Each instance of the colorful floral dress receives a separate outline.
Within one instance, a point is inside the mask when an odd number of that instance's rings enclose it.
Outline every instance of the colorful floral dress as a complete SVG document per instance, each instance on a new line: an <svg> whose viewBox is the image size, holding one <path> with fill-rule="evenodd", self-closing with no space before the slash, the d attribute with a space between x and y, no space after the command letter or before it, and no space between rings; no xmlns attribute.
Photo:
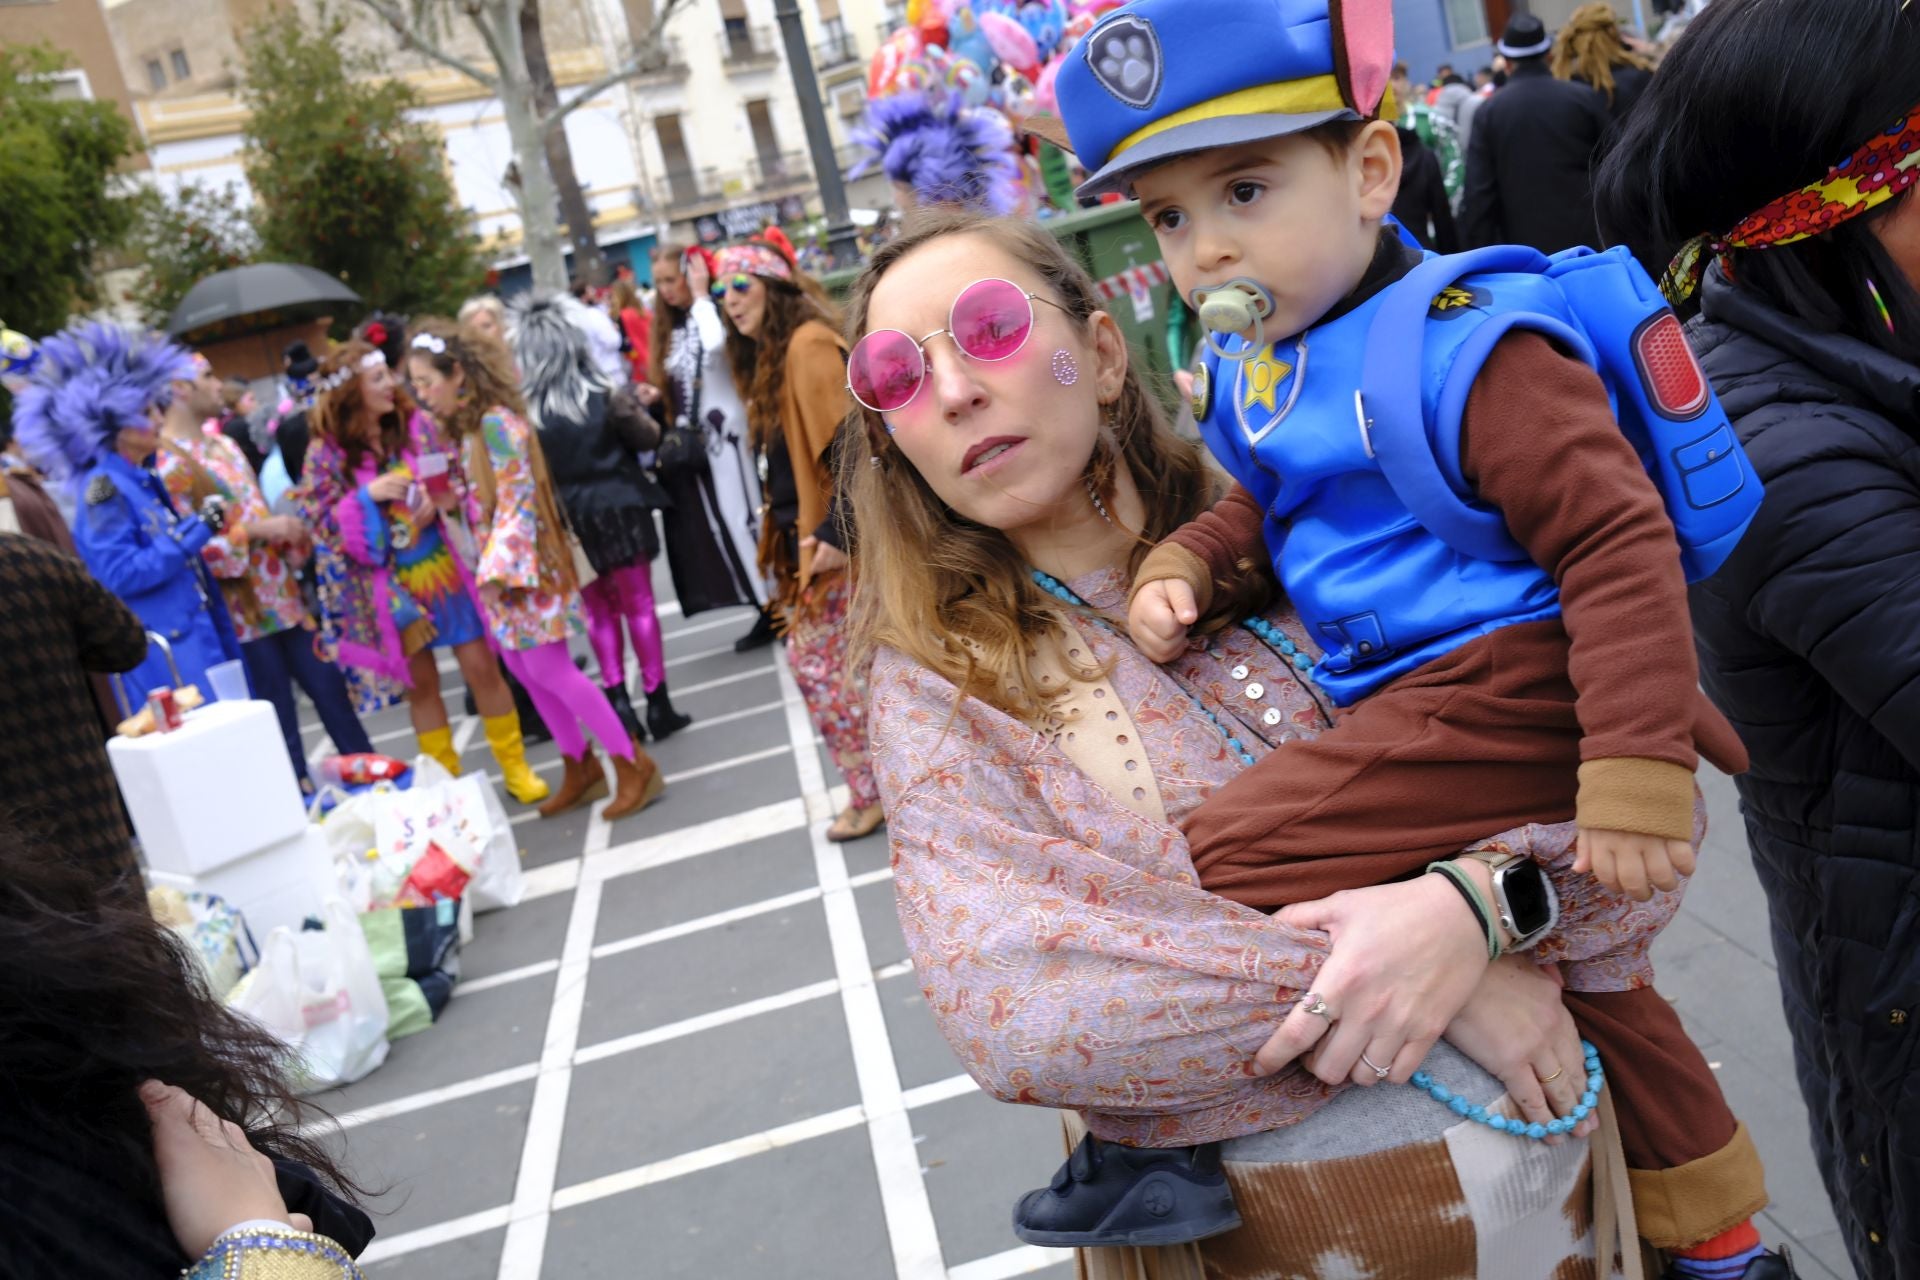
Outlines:
<svg viewBox="0 0 1920 1280"><path fill-rule="evenodd" d="M898 910L922 988L945 1037L977 1083L1001 1100L1081 1110L1099 1136L1136 1145L1181 1146L1267 1131L1302 1120L1338 1092L1296 1066L1266 1078L1252 1075L1253 1057L1318 972L1327 941L1201 889L1178 823L1244 767L1220 726L1257 758L1289 741L1310 738L1330 725L1329 709L1275 650L1238 626L1161 669L1095 621L1080 624L1094 663L1113 663L1108 683L1135 726L1126 767L1152 774L1164 803L1165 823L1130 809L1079 768L1061 746L1064 732L1101 732L1100 717L1045 734L976 699L958 700L952 683L888 649L877 654L870 680L871 757L888 817ZM1679 904L1675 893L1641 904L1607 894L1590 875L1573 875L1574 827L1570 824L1525 827L1486 842L1535 858L1554 882L1563 907L1560 923L1534 954L1560 964L1570 989L1629 990L1651 982L1648 945ZM1127 578L1109 569L1068 584L1107 618L1125 619ZM1268 616L1302 649L1313 652L1296 618L1278 610Z"/></svg>
<svg viewBox="0 0 1920 1280"><path fill-rule="evenodd" d="M422 616L433 622L435 647L449 647L485 637L470 567L449 543L446 520L401 536L397 546L389 505L374 502L365 490L384 471L405 466L411 472L422 454L453 451L429 416L417 411L410 419L408 443L399 456L383 464L366 454L355 472L349 475L345 451L332 440L315 438L308 451L301 486L294 491L299 511L316 534L315 563L324 634L342 666L358 711L366 714L392 704L410 687L404 630ZM466 528L477 527L478 508L456 463L449 470Z"/></svg>
<svg viewBox="0 0 1920 1280"><path fill-rule="evenodd" d="M532 463L533 431L523 418L498 406L483 417L481 431L465 441L469 474L476 474L484 457L495 477L495 503L490 519L475 526L484 530L475 580L481 584L498 584L504 588L498 606L489 611L494 637L504 649L523 650L565 640L586 630L579 592L542 562L537 546L541 529L536 478Z"/></svg>
<svg viewBox="0 0 1920 1280"><path fill-rule="evenodd" d="M239 640L244 643L310 623L295 573L311 553L307 547L249 539L244 526L264 520L271 514L254 472L236 444L215 429L187 441L167 436L155 458L155 466L180 511L194 511L195 469L180 456L183 451L209 476L228 507L228 528L203 547L202 556L223 591Z"/></svg>

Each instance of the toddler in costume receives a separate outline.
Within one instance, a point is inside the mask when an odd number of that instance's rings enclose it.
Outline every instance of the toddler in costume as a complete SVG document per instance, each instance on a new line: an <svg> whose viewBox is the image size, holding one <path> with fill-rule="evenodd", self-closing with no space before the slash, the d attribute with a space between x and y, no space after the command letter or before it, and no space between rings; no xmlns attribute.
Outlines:
<svg viewBox="0 0 1920 1280"><path fill-rule="evenodd" d="M1375 458L1369 408L1356 412L1372 320L1423 258L1386 223L1401 173L1387 87L1393 38L1388 0L1139 0L1103 18L1067 59L1056 82L1061 117L1090 178L1081 195L1131 190L1156 234L1176 287L1223 338L1196 378L1194 412L1211 451L1238 483L1227 499L1153 550L1137 573L1128 624L1137 647L1160 662L1177 654L1216 601L1234 596L1249 564L1269 563L1325 654L1309 673L1343 714L1328 733L1274 752L1214 795L1187 825L1195 869L1207 890L1266 911L1416 874L1493 833L1536 822L1577 822L1579 862L1609 888L1644 900L1692 871L1698 757L1732 773L1746 767L1741 742L1699 691L1678 541L1662 497L1618 422L1601 376L1529 312L1538 276L1471 273L1424 292L1425 345L1403 354L1422 370L1428 403L1454 398L1457 429L1433 446L1478 507L1496 512L1526 559L1476 558L1432 533L1398 497ZM1788 1262L1763 1251L1749 1218L1767 1202L1758 1155L1671 1007L1653 989L1565 993L1583 1037L1597 1047L1616 1095L1640 1230L1682 1276L1787 1277ZM1020 1204L1015 1221L1027 1240L1088 1245L1171 1240L1135 1232L1151 1215L1127 1201L1124 1184L1156 1166L1147 1152L1108 1160L1095 1147ZM1444 872L1488 930L1490 952L1536 942L1550 922L1522 922L1504 894L1507 866L1464 858ZM1367 1045L1367 1079L1405 1081L1419 1064L1395 1045ZM1218 1179L1218 1158L1170 1151L1163 1166L1197 1181ZM1309 996L1289 1018L1330 1027L1341 1011ZM1235 1221L1191 1222L1191 1239Z"/></svg>

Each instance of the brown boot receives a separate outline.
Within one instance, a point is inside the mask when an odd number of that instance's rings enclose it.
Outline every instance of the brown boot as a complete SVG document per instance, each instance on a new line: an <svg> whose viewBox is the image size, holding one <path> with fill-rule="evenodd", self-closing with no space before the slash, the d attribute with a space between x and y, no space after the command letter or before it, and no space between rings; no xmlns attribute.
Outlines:
<svg viewBox="0 0 1920 1280"><path fill-rule="evenodd" d="M635 742L633 759L629 760L613 757L612 764L616 780L615 798L602 815L608 822L637 813L659 797L665 788L665 782L655 762L645 750Z"/></svg>
<svg viewBox="0 0 1920 1280"><path fill-rule="evenodd" d="M608 795L608 785L605 772L592 747L589 743L581 757L564 757L564 776L559 788L537 811L543 819L556 816Z"/></svg>

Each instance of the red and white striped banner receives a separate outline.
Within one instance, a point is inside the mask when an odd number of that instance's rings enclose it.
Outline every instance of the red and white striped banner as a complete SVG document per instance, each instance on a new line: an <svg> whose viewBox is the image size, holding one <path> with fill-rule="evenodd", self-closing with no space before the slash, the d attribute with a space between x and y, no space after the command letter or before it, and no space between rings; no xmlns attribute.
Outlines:
<svg viewBox="0 0 1920 1280"><path fill-rule="evenodd" d="M1145 290L1169 281L1169 272L1163 262L1157 261L1140 266L1134 267L1099 281L1096 286L1103 300L1112 300L1132 294L1136 289Z"/></svg>

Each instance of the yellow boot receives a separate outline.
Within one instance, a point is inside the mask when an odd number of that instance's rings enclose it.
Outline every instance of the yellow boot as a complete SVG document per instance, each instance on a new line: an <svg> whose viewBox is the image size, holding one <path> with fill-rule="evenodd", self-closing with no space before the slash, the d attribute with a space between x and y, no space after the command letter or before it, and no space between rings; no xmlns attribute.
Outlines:
<svg viewBox="0 0 1920 1280"><path fill-rule="evenodd" d="M461 776L460 758L452 745L452 731L449 726L418 733L417 737L420 753L432 758L443 766L454 778Z"/></svg>
<svg viewBox="0 0 1920 1280"><path fill-rule="evenodd" d="M548 784L531 769L526 760L519 719L516 711L483 720L485 734L496 760L500 764L506 789L515 800L523 804L534 804L547 798L551 792Z"/></svg>

